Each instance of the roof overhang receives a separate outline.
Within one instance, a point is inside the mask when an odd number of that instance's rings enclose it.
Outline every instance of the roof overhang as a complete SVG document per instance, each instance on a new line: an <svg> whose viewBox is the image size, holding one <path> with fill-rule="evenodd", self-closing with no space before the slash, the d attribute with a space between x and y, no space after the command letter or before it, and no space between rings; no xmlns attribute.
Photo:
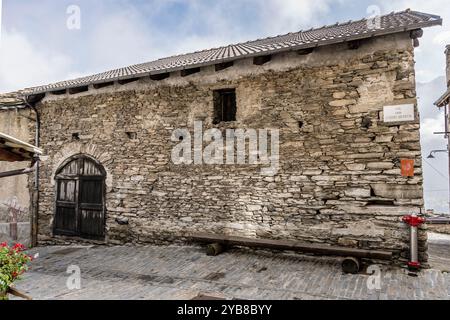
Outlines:
<svg viewBox="0 0 450 320"><path fill-rule="evenodd" d="M21 99L17 93L12 93L14 94L0 94L0 110L7 110L24 108L25 106L24 100L22 98Z"/></svg>
<svg viewBox="0 0 450 320"><path fill-rule="evenodd" d="M68 90L114 82L135 79L183 70L230 62L246 58L252 58L265 55L271 55L291 51L303 50L346 42L350 42L398 33L410 32L427 27L442 25L442 20L440 16L408 10L406 11L380 16L380 27L371 27L367 19L328 26L299 32L242 43L161 59L151 62L131 66L80 78L27 89L22 92L25 96L44 94L50 92L56 92L63 94Z"/></svg>
<svg viewBox="0 0 450 320"><path fill-rule="evenodd" d="M38 156L43 154L42 150L32 145L10 136L0 132L0 161L14 162L27 161L33 160Z"/></svg>
<svg viewBox="0 0 450 320"><path fill-rule="evenodd" d="M449 105L450 97L450 88L441 96L435 103L436 106L440 108L446 106L448 103Z"/></svg>

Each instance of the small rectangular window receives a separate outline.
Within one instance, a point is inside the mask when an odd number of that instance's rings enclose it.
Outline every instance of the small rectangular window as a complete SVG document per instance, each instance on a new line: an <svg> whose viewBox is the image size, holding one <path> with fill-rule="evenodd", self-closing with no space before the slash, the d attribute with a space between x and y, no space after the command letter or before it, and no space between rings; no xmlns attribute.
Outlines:
<svg viewBox="0 0 450 320"><path fill-rule="evenodd" d="M236 103L236 93L235 89L227 89L223 90L218 90L214 91L214 124L218 124L222 122L229 122L236 121L237 104Z"/></svg>

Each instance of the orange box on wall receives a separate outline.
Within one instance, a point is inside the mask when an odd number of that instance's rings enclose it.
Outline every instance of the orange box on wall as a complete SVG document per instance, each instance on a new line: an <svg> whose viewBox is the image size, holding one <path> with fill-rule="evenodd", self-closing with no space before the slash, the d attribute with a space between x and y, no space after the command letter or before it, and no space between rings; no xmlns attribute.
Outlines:
<svg viewBox="0 0 450 320"><path fill-rule="evenodd" d="M401 172L402 176L407 177L413 177L414 175L414 160L406 159L402 159L401 162Z"/></svg>

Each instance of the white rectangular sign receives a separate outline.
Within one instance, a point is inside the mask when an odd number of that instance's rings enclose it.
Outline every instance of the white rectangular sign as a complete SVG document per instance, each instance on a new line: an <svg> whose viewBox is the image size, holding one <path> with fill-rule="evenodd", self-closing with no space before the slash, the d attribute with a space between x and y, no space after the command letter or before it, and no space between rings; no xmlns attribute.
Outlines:
<svg viewBox="0 0 450 320"><path fill-rule="evenodd" d="M405 105L386 106L385 105L383 110L384 118L384 122L388 123L391 122L397 122L414 121L415 119L415 109L414 104L403 104Z"/></svg>

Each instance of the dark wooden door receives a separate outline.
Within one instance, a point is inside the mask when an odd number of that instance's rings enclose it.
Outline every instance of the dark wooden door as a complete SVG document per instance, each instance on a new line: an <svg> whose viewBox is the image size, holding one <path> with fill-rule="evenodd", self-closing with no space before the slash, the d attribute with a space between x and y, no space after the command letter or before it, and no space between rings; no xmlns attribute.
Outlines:
<svg viewBox="0 0 450 320"><path fill-rule="evenodd" d="M76 235L78 227L77 218L77 203L78 181L76 180L61 179L57 181L57 200L56 204L55 227L55 233L65 235Z"/></svg>
<svg viewBox="0 0 450 320"><path fill-rule="evenodd" d="M54 231L55 235L75 236L90 239L103 239L105 235L105 208L104 199L106 174L100 164L89 158L80 156L72 159L60 168L56 177L57 187L56 208L54 226Z"/></svg>
<svg viewBox="0 0 450 320"><path fill-rule="evenodd" d="M92 177L88 178L80 178L79 209L79 230L81 235L88 238L92 237L97 238L104 236L104 225L105 227L103 204L103 196L104 192L103 188L104 182L102 178L97 178Z"/></svg>

